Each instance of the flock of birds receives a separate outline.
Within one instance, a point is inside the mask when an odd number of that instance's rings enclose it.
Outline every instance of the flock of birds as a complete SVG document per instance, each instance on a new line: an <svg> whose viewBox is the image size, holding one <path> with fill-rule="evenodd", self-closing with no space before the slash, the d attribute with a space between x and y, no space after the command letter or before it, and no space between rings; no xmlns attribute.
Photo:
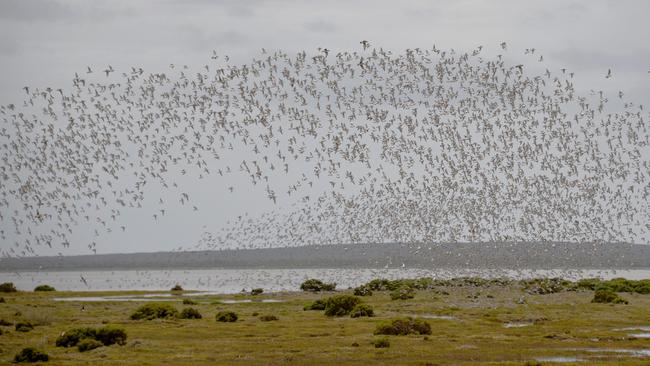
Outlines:
<svg viewBox="0 0 650 366"><path fill-rule="evenodd" d="M362 41L359 50L335 52L325 48L294 54L265 50L247 63L237 64L214 52L209 63L198 70L172 64L166 73L146 73L142 68L94 70L90 67L74 76L71 90L25 87L23 104L0 105L0 241L13 243L0 248L4 257L36 255L40 246L70 246L74 229L92 226L96 236L127 228L119 219L125 209L140 208L153 185L165 190L152 221L165 214L168 202L175 200L195 211L200 206L181 182L215 176L226 183L231 176L248 183L213 188L216 195L261 186L277 209L235 217L220 232L205 232L197 246L208 248L251 248L334 243L385 242L418 243L524 241L613 242L648 242L650 227L650 161L648 114L642 106L597 90L579 96L574 85L574 74L564 69L555 73L544 68L543 59L534 48L525 51L529 64L509 64L505 42L495 57L482 57L482 46L469 52L417 48L395 53ZM96 240L83 245L96 251Z"/></svg>

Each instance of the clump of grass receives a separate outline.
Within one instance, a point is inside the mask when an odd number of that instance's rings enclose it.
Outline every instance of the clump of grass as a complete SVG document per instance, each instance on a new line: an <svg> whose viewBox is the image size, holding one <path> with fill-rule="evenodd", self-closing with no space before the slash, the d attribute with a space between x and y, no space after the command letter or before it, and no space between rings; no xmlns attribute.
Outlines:
<svg viewBox="0 0 650 366"><path fill-rule="evenodd" d="M567 291L575 291L578 287L576 284L568 280L560 278L533 278L535 279L523 280L521 281L524 291L530 294L536 294L541 295L552 294Z"/></svg>
<svg viewBox="0 0 650 366"><path fill-rule="evenodd" d="M141 306L129 317L133 320L150 320L158 318L172 318L178 316L178 311L172 306L168 304L149 303Z"/></svg>
<svg viewBox="0 0 650 366"><path fill-rule="evenodd" d="M372 307L366 304L357 304L352 310L350 314L351 318L366 317L373 317L374 315L374 311Z"/></svg>
<svg viewBox="0 0 650 366"><path fill-rule="evenodd" d="M303 310L307 311L308 310L325 310L326 304L324 300L320 299L318 299L311 303L304 306L303 309Z"/></svg>
<svg viewBox="0 0 650 366"><path fill-rule="evenodd" d="M55 342L56 347L70 347L77 346L84 340L90 339L100 344L100 345L109 346L115 344L122 345L126 345L127 335L125 329L110 326L106 326L98 329L89 327L75 328L69 330L60 335ZM83 348L92 347L93 344L83 345ZM98 347L84 349L86 350L94 349Z"/></svg>
<svg viewBox="0 0 650 366"><path fill-rule="evenodd" d="M350 314L353 309L359 304L361 303L361 299L358 297L350 295L338 295L327 298L325 301L325 315L330 316L344 316Z"/></svg>
<svg viewBox="0 0 650 366"><path fill-rule="evenodd" d="M44 292L55 291L57 290L53 287L48 285L40 285L36 287L35 287L34 291L37 292Z"/></svg>
<svg viewBox="0 0 650 366"><path fill-rule="evenodd" d="M184 308L181 312L179 316L179 318L184 319L200 319L203 317L202 316L198 310L194 308L188 307L189 308Z"/></svg>
<svg viewBox="0 0 650 366"><path fill-rule="evenodd" d="M77 345L78 351L80 352L84 352L92 350L98 348L102 346L102 343L94 339L90 338L85 338L80 341Z"/></svg>
<svg viewBox="0 0 650 366"><path fill-rule="evenodd" d="M273 315L262 315L264 316L260 316L259 319L261 321L278 321L279 319L277 316Z"/></svg>
<svg viewBox="0 0 650 366"><path fill-rule="evenodd" d="M395 319L389 322L383 323L378 325L374 333L374 334L389 335L407 335L412 334L429 335L432 333L429 323L420 319L407 317L403 319Z"/></svg>
<svg viewBox="0 0 650 366"><path fill-rule="evenodd" d="M21 322L17 322L15 325L15 330L19 332L28 332L34 329L34 325L31 322L27 321L23 321Z"/></svg>
<svg viewBox="0 0 650 366"><path fill-rule="evenodd" d="M320 280L316 279L308 279L301 284L300 288L302 291L313 292L330 291L334 291L336 287L336 283L325 283Z"/></svg>
<svg viewBox="0 0 650 366"><path fill-rule="evenodd" d="M19 353L15 355L14 360L15 363L24 362L32 362L30 363L39 362L46 362L49 360L49 356L44 352L32 347L28 347L23 349Z"/></svg>
<svg viewBox="0 0 650 366"><path fill-rule="evenodd" d="M175 286L171 288L171 291L176 292L184 291L184 290L180 284L176 284Z"/></svg>
<svg viewBox="0 0 650 366"><path fill-rule="evenodd" d="M390 292L390 296L391 300L402 300L413 299L415 296L415 290L412 288L408 286L402 286Z"/></svg>
<svg viewBox="0 0 650 366"><path fill-rule="evenodd" d="M183 299L182 303L185 305L196 305L199 304L195 301L191 299Z"/></svg>
<svg viewBox="0 0 650 366"><path fill-rule="evenodd" d="M596 291L593 298L591 302L594 303L603 303L624 304L628 304L628 301L622 298L614 292L608 289L602 289Z"/></svg>
<svg viewBox="0 0 650 366"><path fill-rule="evenodd" d="M369 286L365 285L362 285L355 288L354 288L353 292L355 296L372 296L373 293L371 288Z"/></svg>
<svg viewBox="0 0 650 366"><path fill-rule="evenodd" d="M3 318L0 318L0 326L12 326L13 324L12 322L8 321Z"/></svg>
<svg viewBox="0 0 650 366"><path fill-rule="evenodd" d="M0 284L0 292L7 293L17 292L17 290L15 286L12 282L7 282Z"/></svg>
<svg viewBox="0 0 650 366"><path fill-rule="evenodd" d="M238 318L237 314L235 312L229 311L222 311L216 314L216 320L220 322L236 322Z"/></svg>
<svg viewBox="0 0 650 366"><path fill-rule="evenodd" d="M0 297L0 303L6 303L6 299L5 301L4 297Z"/></svg>
<svg viewBox="0 0 650 366"><path fill-rule="evenodd" d="M375 348L389 348L390 346L390 342L388 338L384 337L376 339L371 343L373 344Z"/></svg>
<svg viewBox="0 0 650 366"><path fill-rule="evenodd" d="M261 288L256 288L251 290L251 295L255 296L258 295L262 294L265 291Z"/></svg>

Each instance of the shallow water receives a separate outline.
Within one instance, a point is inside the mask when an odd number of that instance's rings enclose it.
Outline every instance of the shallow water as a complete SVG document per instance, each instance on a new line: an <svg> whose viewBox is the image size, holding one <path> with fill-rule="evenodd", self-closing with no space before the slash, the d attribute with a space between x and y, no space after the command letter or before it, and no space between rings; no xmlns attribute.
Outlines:
<svg viewBox="0 0 650 366"><path fill-rule="evenodd" d="M505 328L518 328L525 327L533 325L533 323L531 322L510 322L508 323L504 323L503 326Z"/></svg>
<svg viewBox="0 0 650 366"><path fill-rule="evenodd" d="M608 278L623 277L631 279L650 278L650 269L617 271L599 270L504 270L440 269L432 270L418 269L334 269L245 269L239 270L225 269L157 270L138 271L132 270L100 271L11 272L0 272L0 282L12 282L21 290L31 290L39 284L48 284L61 291L106 291L147 290L152 291L167 290L179 283L186 289L208 291L213 294L240 293L243 289L249 291L253 288L263 288L266 292L295 291L304 280L314 278L337 283L340 289L357 286L377 278L397 279L402 278L430 277L443 279L456 277L471 276L488 278L505 277L516 279L536 277L562 277L574 280L579 278L596 277Z"/></svg>
<svg viewBox="0 0 650 366"><path fill-rule="evenodd" d="M535 359L536 361L541 362L548 362L565 363L578 362L585 361L584 359L576 357L568 356L558 356L554 357L540 357Z"/></svg>

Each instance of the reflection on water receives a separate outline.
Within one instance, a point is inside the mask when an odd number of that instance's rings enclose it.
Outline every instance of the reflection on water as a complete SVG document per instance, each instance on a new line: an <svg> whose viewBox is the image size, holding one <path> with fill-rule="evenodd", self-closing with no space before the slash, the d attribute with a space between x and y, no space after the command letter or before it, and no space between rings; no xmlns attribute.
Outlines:
<svg viewBox="0 0 650 366"><path fill-rule="evenodd" d="M631 279L650 278L650 269L609 271L605 270L527 270L441 269L433 270L404 268L404 269L246 269L239 270L225 269L157 270L137 271L133 270L99 271L21 272L0 272L0 282L12 282L21 290L31 290L39 284L49 284L61 291L93 291L146 290L153 291L168 290L176 284L180 284L186 289L208 291L214 294L237 293L254 288L263 288L265 292L296 291L304 280L314 278L337 283L339 288L354 287L377 278L391 279L425 277L444 279L467 276L488 278L505 277L517 279L536 277L562 277L574 280L579 278L598 277L604 278L623 277Z"/></svg>

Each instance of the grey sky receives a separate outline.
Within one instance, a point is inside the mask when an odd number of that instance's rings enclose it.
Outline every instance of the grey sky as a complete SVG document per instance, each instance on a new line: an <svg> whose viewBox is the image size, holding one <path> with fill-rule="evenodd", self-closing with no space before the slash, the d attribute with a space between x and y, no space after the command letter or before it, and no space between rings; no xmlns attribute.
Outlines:
<svg viewBox="0 0 650 366"><path fill-rule="evenodd" d="M500 52L499 42L507 41L511 57L523 57L524 48L534 47L545 57L546 65L575 71L577 90L601 89L612 91L624 90L628 99L645 105L650 96L650 48L646 45L650 37L650 1L302 1L286 0L264 1L206 1L202 0L130 1L42 1L2 0L0 8L0 104L21 103L24 85L69 89L74 72L84 72L87 65L97 69L111 65L118 71L134 66L142 67L148 72L165 72L171 63L198 67L208 62L213 49L242 62L258 54L261 48L282 49L288 52L325 47L335 50L359 48L359 40L366 39L375 45L397 51L408 48L437 46L444 49L470 50L483 44L488 55ZM123 212L123 219L130 224L128 232L106 235L98 241L98 253L112 252L165 250L195 242L205 226L210 229L223 225L227 219L246 212L270 208L269 200L259 199L248 191L230 196L212 192L210 182L212 177L194 191L194 199L203 203L198 214L168 206L169 214L155 224L148 209ZM86 253L83 239L67 253ZM603 77L611 67L614 77L607 80Z"/></svg>

